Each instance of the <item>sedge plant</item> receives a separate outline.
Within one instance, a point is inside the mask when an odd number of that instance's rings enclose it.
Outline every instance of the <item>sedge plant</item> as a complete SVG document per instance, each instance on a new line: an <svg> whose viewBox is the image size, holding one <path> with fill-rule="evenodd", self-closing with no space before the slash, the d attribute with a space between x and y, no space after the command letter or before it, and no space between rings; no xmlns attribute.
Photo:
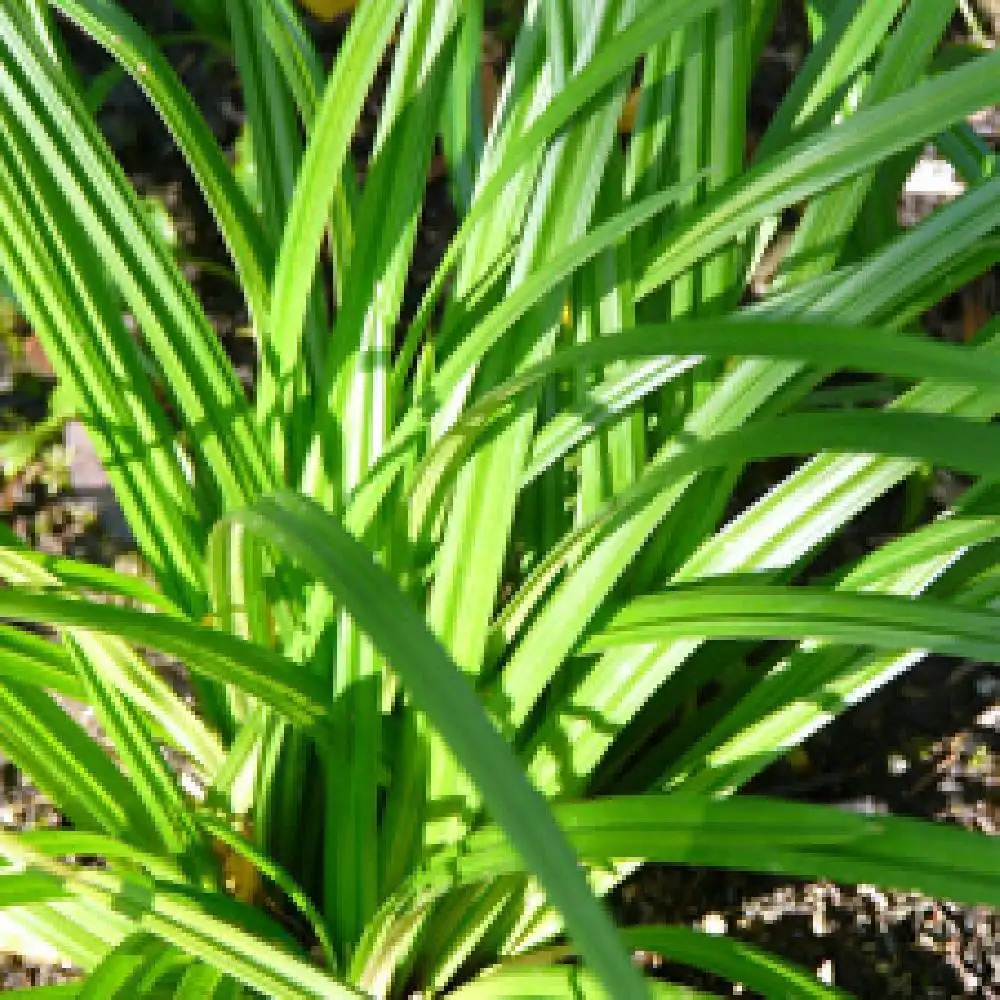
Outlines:
<svg viewBox="0 0 1000 1000"><path fill-rule="evenodd" d="M0 832L0 902L9 925L47 942L85 973L67 997L682 997L687 989L644 976L630 953L655 952L775 996L836 996L809 973L747 945L670 925L616 929L603 900L645 862L707 865L916 889L967 903L1000 904L1000 846L979 834L898 817L875 817L740 794L754 774L926 654L1000 661L1000 493L1000 325L993 319L968 343L946 343L923 332L921 316L1000 258L1000 188L995 157L966 121L1000 95L1000 52L941 49L955 0L808 0L812 47L764 134L748 143L748 97L777 8L776 0L529 0L523 5L495 109L482 101L483 0L360 0L328 71L290 0L176 1L204 38L230 56L243 93L256 188L252 199L156 40L114 0L5 0L0 5L0 270L49 356L67 406L88 428L151 576L148 580L34 552L5 532L0 564L0 748L58 806L66 828ZM244 391L196 295L102 134L64 40L84 31L142 88L176 142L216 221L255 332L258 362L252 397ZM952 500L857 556L840 543L862 510L934 468L957 484ZM417 308L405 308L431 156L442 149L458 225ZM967 191L907 231L895 219L900 188L927 142L953 163ZM388 80L363 181L350 158L355 128L380 70ZM154 649L187 667L192 697L177 693L149 663ZM832 406L833 388L874 384L880 391L851 406ZM65 707L85 701L101 726L98 742ZM748 294L775 245L785 248L763 293ZM632 87L633 131L618 126Z"/></svg>

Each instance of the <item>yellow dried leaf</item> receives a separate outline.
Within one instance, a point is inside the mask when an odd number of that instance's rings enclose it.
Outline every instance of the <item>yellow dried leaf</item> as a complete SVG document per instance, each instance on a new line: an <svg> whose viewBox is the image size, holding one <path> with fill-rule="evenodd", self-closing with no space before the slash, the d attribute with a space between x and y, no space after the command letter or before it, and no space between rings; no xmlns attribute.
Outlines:
<svg viewBox="0 0 1000 1000"><path fill-rule="evenodd" d="M212 843L215 854L222 862L222 873L224 886L231 895L243 902L252 904L258 901L261 895L262 883L259 871L251 861L236 852L225 842L215 839ZM237 823L237 831L246 836L250 835L249 821L245 820Z"/></svg>
<svg viewBox="0 0 1000 1000"><path fill-rule="evenodd" d="M636 117L638 109L640 94L639 90L633 89L629 94L622 111L618 127L619 133L623 135L628 135L632 133L635 127Z"/></svg>
<svg viewBox="0 0 1000 1000"><path fill-rule="evenodd" d="M224 858L224 879L226 887L233 895L237 899L245 903L251 904L258 900L261 888L261 881L259 873L255 866L244 857L228 852Z"/></svg>
<svg viewBox="0 0 1000 1000"><path fill-rule="evenodd" d="M325 20L332 20L341 15L352 10L356 5L356 0L300 0L303 6L320 19Z"/></svg>

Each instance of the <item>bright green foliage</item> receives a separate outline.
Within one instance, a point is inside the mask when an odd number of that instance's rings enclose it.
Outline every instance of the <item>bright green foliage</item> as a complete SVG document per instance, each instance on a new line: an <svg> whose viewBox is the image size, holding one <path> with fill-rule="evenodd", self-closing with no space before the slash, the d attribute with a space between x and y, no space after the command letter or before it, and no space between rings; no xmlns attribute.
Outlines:
<svg viewBox="0 0 1000 1000"><path fill-rule="evenodd" d="M291 0L180 3L243 86L252 199L156 41L113 0L8 0L0 4L0 271L56 368L63 406L86 424L157 585L30 551L3 535L0 644L0 746L72 820L72 830L2 834L0 907L90 973L85 983L39 996L324 997L693 996L688 989L644 981L628 950L655 951L772 995L835 996L808 973L751 947L672 926L616 931L600 898L644 861L723 866L913 888L972 903L1000 904L1000 846L969 832L739 796L739 788L767 763L929 652L999 661L1000 495L991 483L1000 464L1000 328L995 321L967 346L929 340L920 314L1000 259L1000 179L964 118L996 100L1000 53L971 54L942 71L937 56L953 0L809 4L815 45L749 163L746 103L777 0L528 0L495 110L481 106L482 0L360 0L328 75ZM187 161L228 249L257 339L256 399L248 400L192 288L102 135L60 35L81 28L143 88ZM844 562L837 538L884 493L929 466L964 476L958 501L855 562ZM432 156L440 136L459 225L414 317L403 309ZM908 232L886 210L928 140L954 161L969 190ZM349 155L358 119L382 62L390 75L363 184ZM820 389L841 372L874 375L887 403L830 411ZM745 291L789 208L798 220L770 291L748 306ZM197 701L190 707L145 662L150 648L186 663ZM63 694L90 702L111 746L98 743L60 706ZM800 463L760 496L743 472L775 457ZM634 130L623 138L618 121L640 65ZM25 622L52 627L52 643L23 629Z"/></svg>

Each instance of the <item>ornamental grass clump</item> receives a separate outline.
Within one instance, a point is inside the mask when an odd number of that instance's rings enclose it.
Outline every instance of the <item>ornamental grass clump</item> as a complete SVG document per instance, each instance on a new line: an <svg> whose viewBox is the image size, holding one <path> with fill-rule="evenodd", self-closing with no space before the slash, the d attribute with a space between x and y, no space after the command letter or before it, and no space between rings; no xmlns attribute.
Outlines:
<svg viewBox="0 0 1000 1000"><path fill-rule="evenodd" d="M65 408L88 428L152 579L38 554L5 533L0 568L0 748L66 815L66 829L0 833L4 914L84 970L81 997L688 996L683 988L645 979L629 952L656 952L771 995L834 996L836 991L768 953L676 925L616 929L601 898L645 862L718 866L914 889L968 903L1000 904L1000 845L970 831L740 795L766 764L928 653L999 661L1000 492L1000 325L994 318L968 343L944 343L921 330L921 316L1000 258L1000 187L994 155L966 122L1000 95L1000 53L940 47L955 0L811 0L812 47L767 129L748 155L748 95L778 5L776 0L528 0L519 21L495 109L481 99L484 0L360 0L328 72L290 0L176 1L209 45L231 56L242 90L254 185L243 185L158 42L113 0L5 0L0 5L0 269L52 364ZM136 80L174 138L218 225L256 337L258 364L249 398L168 244L110 149L64 39L80 28ZM858 559L842 541L859 512L934 468L951 474L955 501L900 526ZM441 149L458 225L417 309L403 310L432 154ZM967 190L910 230L897 225L899 191L927 142L954 164ZM350 155L357 123L381 66L389 76L362 182ZM189 671L194 701L179 696L146 661L150 649L178 659ZM857 372L879 387L864 404L831 408L829 386L858 385ZM97 742L64 707L66 696L90 705L107 742ZM763 294L747 294L772 246L786 246ZM619 128L627 100L635 112L631 133Z"/></svg>

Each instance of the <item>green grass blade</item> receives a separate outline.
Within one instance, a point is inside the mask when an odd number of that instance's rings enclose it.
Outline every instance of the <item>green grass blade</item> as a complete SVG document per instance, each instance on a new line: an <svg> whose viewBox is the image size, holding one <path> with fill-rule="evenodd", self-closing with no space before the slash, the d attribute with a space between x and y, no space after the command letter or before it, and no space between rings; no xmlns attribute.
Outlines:
<svg viewBox="0 0 1000 1000"><path fill-rule="evenodd" d="M322 391L328 405L317 410L305 490L331 509L336 509L385 451L391 416L391 355L406 277L414 249L421 206L449 65L457 34L460 4L419 0L408 6L393 62L392 72L358 213L357 239L347 273L344 301L338 315ZM377 773L382 741L382 665L376 652L349 615L338 623L334 692L334 745L327 772L326 906L342 941L355 942L377 909L379 860ZM397 168L401 161L410 165L403 174Z"/></svg>
<svg viewBox="0 0 1000 1000"><path fill-rule="evenodd" d="M453 200L460 211L465 211L472 202L474 181L478 173L485 142L485 131L481 77L481 57L483 40L484 0L472 0L464 5L462 30L444 100L440 131L451 182Z"/></svg>
<svg viewBox="0 0 1000 1000"><path fill-rule="evenodd" d="M336 968L337 961L334 946L324 919L303 890L299 887L291 876L258 850L251 843L228 824L206 814L198 816L198 824L227 846L238 856L246 860L282 890L299 910L315 934L327 965L331 968Z"/></svg>
<svg viewBox="0 0 1000 1000"><path fill-rule="evenodd" d="M715 583L667 591L639 598L629 603L583 645L584 654L619 645L641 644L671 638L722 638L803 639L898 649L920 648L946 655L996 661L999 651L994 615L962 608L925 598L914 599L872 594L852 594L805 587L731 586Z"/></svg>
<svg viewBox="0 0 1000 1000"><path fill-rule="evenodd" d="M61 998L71 998L79 996L81 987L79 983L71 983L54 986L30 987L19 990L30 1000L61 1000Z"/></svg>
<svg viewBox="0 0 1000 1000"><path fill-rule="evenodd" d="M447 995L458 1000L513 1000L524 997L549 1000L608 1000L615 995L607 991L593 975L577 966L533 964L520 967L498 967ZM649 996L661 1000L696 1000L700 997L707 999L710 995L672 984L649 982L647 986Z"/></svg>
<svg viewBox="0 0 1000 1000"><path fill-rule="evenodd" d="M130 936L108 954L90 974L78 993L85 1000L99 1000L140 995L139 991L151 968L157 966L161 959L171 951L168 945L147 934L139 932Z"/></svg>
<svg viewBox="0 0 1000 1000"><path fill-rule="evenodd" d="M523 132L505 146L503 155L494 165L487 154L483 168L489 172L479 186L471 209L464 219L435 274L407 337L419 341L449 276L474 236L494 211L507 186L527 166L537 160L538 150L545 147L585 108L601 96L625 74L630 74L637 60L652 46L689 21L715 8L721 0L693 0L688 4L670 3L650 4L611 37L604 40L588 61L576 72ZM476 268L483 274L495 261L477 256Z"/></svg>
<svg viewBox="0 0 1000 1000"><path fill-rule="evenodd" d="M105 637L99 640L81 630L70 630L63 639L74 656L90 654L104 665L100 675L146 715L147 719L204 772L213 773L221 766L222 749L218 738L170 688L167 684L121 641ZM47 570L46 563L68 566L86 586L112 586L114 592L144 601L148 585L108 570L83 573L69 560L37 559L34 553L17 549L0 549L0 577L8 583L22 586L36 592L47 591L68 596L56 577ZM40 640L25 633L15 633L20 637L17 648L26 652L39 649ZM167 602L166 611L180 617L180 613ZM51 643L42 644L54 653L62 651ZM154 607L164 604L162 598L152 601Z"/></svg>
<svg viewBox="0 0 1000 1000"><path fill-rule="evenodd" d="M703 357L748 356L797 359L817 366L964 383L989 392L1000 372L1000 363L982 351L971 351L879 329L751 318L672 322L666 326L640 326L578 346L564 348L480 397L448 432L436 442L414 475L414 520L418 524L427 519L420 513L451 467L457 465L494 422L507 419L522 406L532 405L531 392L558 374L576 368L644 358L659 359L658 365L635 365L589 391L584 402L577 402L578 412L561 413L536 435L531 463L521 482L526 483L588 436L605 421L659 388L663 378L685 371Z"/></svg>
<svg viewBox="0 0 1000 1000"><path fill-rule="evenodd" d="M796 997L818 1000L846 1000L847 996L843 991L824 985L812 971L794 965L768 952L731 937L709 935L686 927L653 925L627 929L624 935L630 946L637 950L659 954L669 961L695 967L726 978L764 996L787 996L793 990Z"/></svg>
<svg viewBox="0 0 1000 1000"><path fill-rule="evenodd" d="M252 141L257 189L260 193L264 227L274 256L281 240L301 158L301 142L295 105L271 40L285 34L257 3L246 0L225 0L247 114L246 124ZM305 321L304 343L311 363L295 375L293 412L307 405L312 385L307 372L322 370L328 330L328 322L322 290L317 283L311 290ZM290 439L283 421L270 427L273 450L286 481L294 482L298 477L304 443L292 427ZM269 314L265 313L258 316L258 340L261 372L258 381L271 386L275 378Z"/></svg>
<svg viewBox="0 0 1000 1000"><path fill-rule="evenodd" d="M205 876L211 870L201 837L179 785L178 778L170 768L141 714L114 683L117 665L113 644L105 646L93 637L81 635L68 640L68 649L88 693L87 701L94 709L96 718L112 744L124 770L143 805L154 837L153 843L168 853L185 854L185 864L192 877Z"/></svg>
<svg viewBox="0 0 1000 1000"><path fill-rule="evenodd" d="M280 239L294 182L300 143L295 127L295 114L291 98L264 30L263 10L242 0L225 0L237 66L246 104L248 126L252 133L258 182L261 195L265 230L272 246Z"/></svg>
<svg viewBox="0 0 1000 1000"><path fill-rule="evenodd" d="M50 690L74 698L81 699L83 689L63 649L57 644L14 627L0 625L0 672L5 677L24 684Z"/></svg>
<svg viewBox="0 0 1000 1000"><path fill-rule="evenodd" d="M38 944L53 949L57 955L64 956L78 967L85 970L95 967L111 949L124 939L130 929L123 917L102 914L86 901L71 900L32 905L0 914L0 924L7 939L24 944L29 951Z"/></svg>
<svg viewBox="0 0 1000 1000"><path fill-rule="evenodd" d="M65 898L67 892L60 879L46 872L29 870L21 872L0 874L0 906L13 907Z"/></svg>
<svg viewBox="0 0 1000 1000"><path fill-rule="evenodd" d="M45 857L56 859L82 855L102 858L109 862L123 861L139 866L155 877L174 882L184 881L174 858L141 850L134 845L104 834L63 828L55 829L36 828L21 831L19 835L24 844Z"/></svg>
<svg viewBox="0 0 1000 1000"><path fill-rule="evenodd" d="M198 567L192 557L199 536L190 520L194 505L190 488L168 443L168 424L155 400L135 346L121 322L116 304L82 231L72 223L71 211L58 187L45 179L31 141L6 114L0 150L0 200L6 224L0 234L0 262L64 387L73 395L76 409L88 426L97 450L145 555L157 570L162 585L172 596L196 601L200 586ZM121 387L127 381L133 392L127 403ZM144 520L142 511L149 511L155 517Z"/></svg>
<svg viewBox="0 0 1000 1000"><path fill-rule="evenodd" d="M693 580L701 576L785 567L802 558L832 532L914 468L913 462L857 456L820 456L760 505L760 527L751 529L742 515L701 545L699 551L684 564L677 579ZM542 749L548 741L567 748L568 763L556 767L550 755L542 754L531 774L543 788L558 788L561 774L580 782L615 737L589 724L579 708L598 715L616 732L683 662L699 644L687 641L653 648L638 656L635 651L603 656L574 694L561 723L555 713L540 736ZM866 276L867 299L858 298L856 286L849 297L825 289L797 304L796 309L810 312L818 298L837 296L825 313L863 321L870 305L876 310L932 275L939 284L941 264L954 254L965 232L972 239L996 224L996 199L978 190L943 209L938 215L902 237L860 269ZM707 402L690 429L699 436L715 433L746 415L788 385L794 370L772 363L769 368L752 361L741 364L721 382L714 399ZM955 412L968 419L984 420L997 411L996 397L991 393L969 394L956 387L927 383L909 393L900 407L933 412Z"/></svg>
<svg viewBox="0 0 1000 1000"><path fill-rule="evenodd" d="M347 517L355 531L364 531L392 483L407 448L426 421L425 409L435 407L460 386L469 371L504 334L562 281L603 251L619 242L621 238L674 202L681 188L672 188L665 192L657 193L614 216L563 250L553 253L543 266L534 271L475 327L462 337L456 350L440 365L425 393L419 394L416 404L398 421L392 436L385 446L386 460L358 485L350 500Z"/></svg>
<svg viewBox="0 0 1000 1000"><path fill-rule="evenodd" d="M111 913L122 909L151 936L173 946L185 955L208 963L266 995L286 997L290 1000L355 999L361 995L318 969L290 947L288 939L263 915L220 894L176 889L128 874L92 869L73 869L37 855L14 835L3 834L0 851L11 860L23 863L38 862L41 869L63 881L66 891Z"/></svg>
<svg viewBox="0 0 1000 1000"><path fill-rule="evenodd" d="M258 411L266 416L277 407L296 366L310 294L328 214L337 187L329 179L339 176L347 160L355 123L404 0L364 0L353 18L332 72L328 78L299 173L277 259L273 287L271 321L273 364L277 385L262 384Z"/></svg>
<svg viewBox="0 0 1000 1000"><path fill-rule="evenodd" d="M49 697L36 689L8 681L0 689L0 721L4 754L24 773L81 828L102 831L120 838L129 838L144 830L142 820L145 810L133 787L110 758L81 726Z"/></svg>
<svg viewBox="0 0 1000 1000"><path fill-rule="evenodd" d="M157 45L127 13L110 0L58 0L54 5L75 22L106 50L147 94L182 152L216 219L237 271L252 317L267 317L269 274L274 254L269 251L263 232L204 118Z"/></svg>
<svg viewBox="0 0 1000 1000"><path fill-rule="evenodd" d="M499 702L505 709L505 719L519 727L585 626L648 534L671 506L680 482L696 471L780 455L807 454L824 449L888 454L920 451L925 459L936 464L960 463L971 474L986 474L1000 441L1000 435L980 424L926 414L858 412L801 414L751 423L746 427L697 442L667 460L650 467L634 489L607 505L596 520L562 541L560 548L566 555L583 542L588 553L550 597L507 662L500 680Z"/></svg>
<svg viewBox="0 0 1000 1000"><path fill-rule="evenodd" d="M246 398L216 336L166 244L158 234L79 99L53 65L36 51L20 15L12 8L0 11L0 33L3 41L4 71L0 76L0 89L34 146L47 179L63 191L72 210L106 264L133 311L163 379L191 433L191 445L224 502L239 502L273 482L273 472L252 426Z"/></svg>
<svg viewBox="0 0 1000 1000"><path fill-rule="evenodd" d="M720 717L669 766L669 783L683 782L694 791L731 788L762 767L772 757L801 741L838 711L844 709L921 658L925 651L908 651L900 655L880 653L851 654L842 649L817 648L811 643L792 652L778 669L761 678L728 713ZM939 593L938 579L952 567L961 572L968 557L995 540L995 517L944 516L922 530L902 536L870 554L838 585L838 589L869 591L910 596ZM951 598L958 604L980 606L983 602L963 587Z"/></svg>
<svg viewBox="0 0 1000 1000"><path fill-rule="evenodd" d="M340 600L407 687L416 707L427 714L484 794L484 799L545 887L553 904L565 913L568 928L599 975L623 997L645 995L638 978L619 945L607 917L593 897L572 856L554 828L546 806L524 777L508 748L487 717L470 687L421 619L363 547L343 531L335 520L304 499L287 494L265 499L237 516L239 521L313 572Z"/></svg>
<svg viewBox="0 0 1000 1000"><path fill-rule="evenodd" d="M778 278L778 288L785 282L791 284L826 272L836 264L848 235L856 223L863 203L876 178L870 173L856 178L812 201L797 229L793 243L782 264ZM889 38L884 53L862 95L862 106L874 105L895 93L903 92L920 79L935 48L954 13L954 0L915 0L907 8L899 25Z"/></svg>
<svg viewBox="0 0 1000 1000"><path fill-rule="evenodd" d="M215 998L219 996L217 990L223 981L222 973L208 964L194 964L185 972L173 994L174 1000L203 1000L203 998Z"/></svg>
<svg viewBox="0 0 1000 1000"><path fill-rule="evenodd" d="M52 555L27 548L16 535L9 539L0 536L0 575L10 582L36 586L43 590L47 587L92 592L112 596L168 614L183 615L179 608L153 585L140 577L69 557Z"/></svg>
<svg viewBox="0 0 1000 1000"><path fill-rule="evenodd" d="M836 102L846 86L883 42L906 0L893 0L873 5L851 0L840 0L834 7L822 33L801 67L757 148L757 158L762 159L772 156L802 136L830 122L837 107Z"/></svg>
<svg viewBox="0 0 1000 1000"><path fill-rule="evenodd" d="M928 81L859 113L840 125L798 142L770 161L764 162L710 196L702 207L667 235L637 284L636 297L644 297L758 222L809 195L816 194L939 131L993 101L1000 54L990 54Z"/></svg>
<svg viewBox="0 0 1000 1000"><path fill-rule="evenodd" d="M325 83L323 64L305 25L291 0L276 0L264 9L265 27L273 51L295 100L307 137L311 134ZM331 211L329 232L334 270L333 280L336 302L343 300L343 276L349 262L354 240L358 193L353 164L348 159L344 164L340 179L336 182Z"/></svg>
<svg viewBox="0 0 1000 1000"><path fill-rule="evenodd" d="M646 795L556 805L553 812L582 857L602 865L610 859L639 859L777 873L855 883L866 882L935 895L942 892L963 903L993 905L1000 896L1000 880L996 876L996 859L1000 846L990 837L944 825L894 816L867 817L831 808L749 796L718 800L702 796ZM459 864L460 878L474 879L517 868L516 856L494 831L486 831L471 838L467 857Z"/></svg>
<svg viewBox="0 0 1000 1000"><path fill-rule="evenodd" d="M488 441L464 466L458 480L438 556L439 560L429 603L428 620L457 663L473 676L483 669L490 620L500 585L518 501L519 475L533 436L536 414L529 410ZM629 80L623 73L588 115L558 139L546 153L539 177L539 191L525 219L525 237L518 248L508 282L509 293L517 289L545 257L581 238L592 220L599 188L617 137L617 125ZM557 288L514 328L501 346L486 358L476 380L486 387L551 353L559 333L563 291ZM442 815L426 826L425 839L430 844L454 841L463 834L463 822L451 804L473 799L475 793L442 742L431 739L428 787L429 810ZM600 41L612 38L620 21L627 23L632 10L617 11L615 4L601 4L587 9L586 30L579 33L572 70L581 71L601 50ZM550 496L543 503L541 519L529 521L528 550L547 545L543 527L559 513ZM470 577L463 568L471 562L478 570ZM558 85L558 68L553 57L553 82ZM560 197L563 191L578 192L575 198ZM551 48L559 49L559 40L551 41Z"/></svg>
<svg viewBox="0 0 1000 1000"><path fill-rule="evenodd" d="M80 600L26 591L22 588L9 587L0 590L0 616L54 625L83 627L91 631L111 635L176 656L185 662L193 672L239 685L301 724L314 724L326 716L328 709L321 682L277 653L221 632L177 618Z"/></svg>

